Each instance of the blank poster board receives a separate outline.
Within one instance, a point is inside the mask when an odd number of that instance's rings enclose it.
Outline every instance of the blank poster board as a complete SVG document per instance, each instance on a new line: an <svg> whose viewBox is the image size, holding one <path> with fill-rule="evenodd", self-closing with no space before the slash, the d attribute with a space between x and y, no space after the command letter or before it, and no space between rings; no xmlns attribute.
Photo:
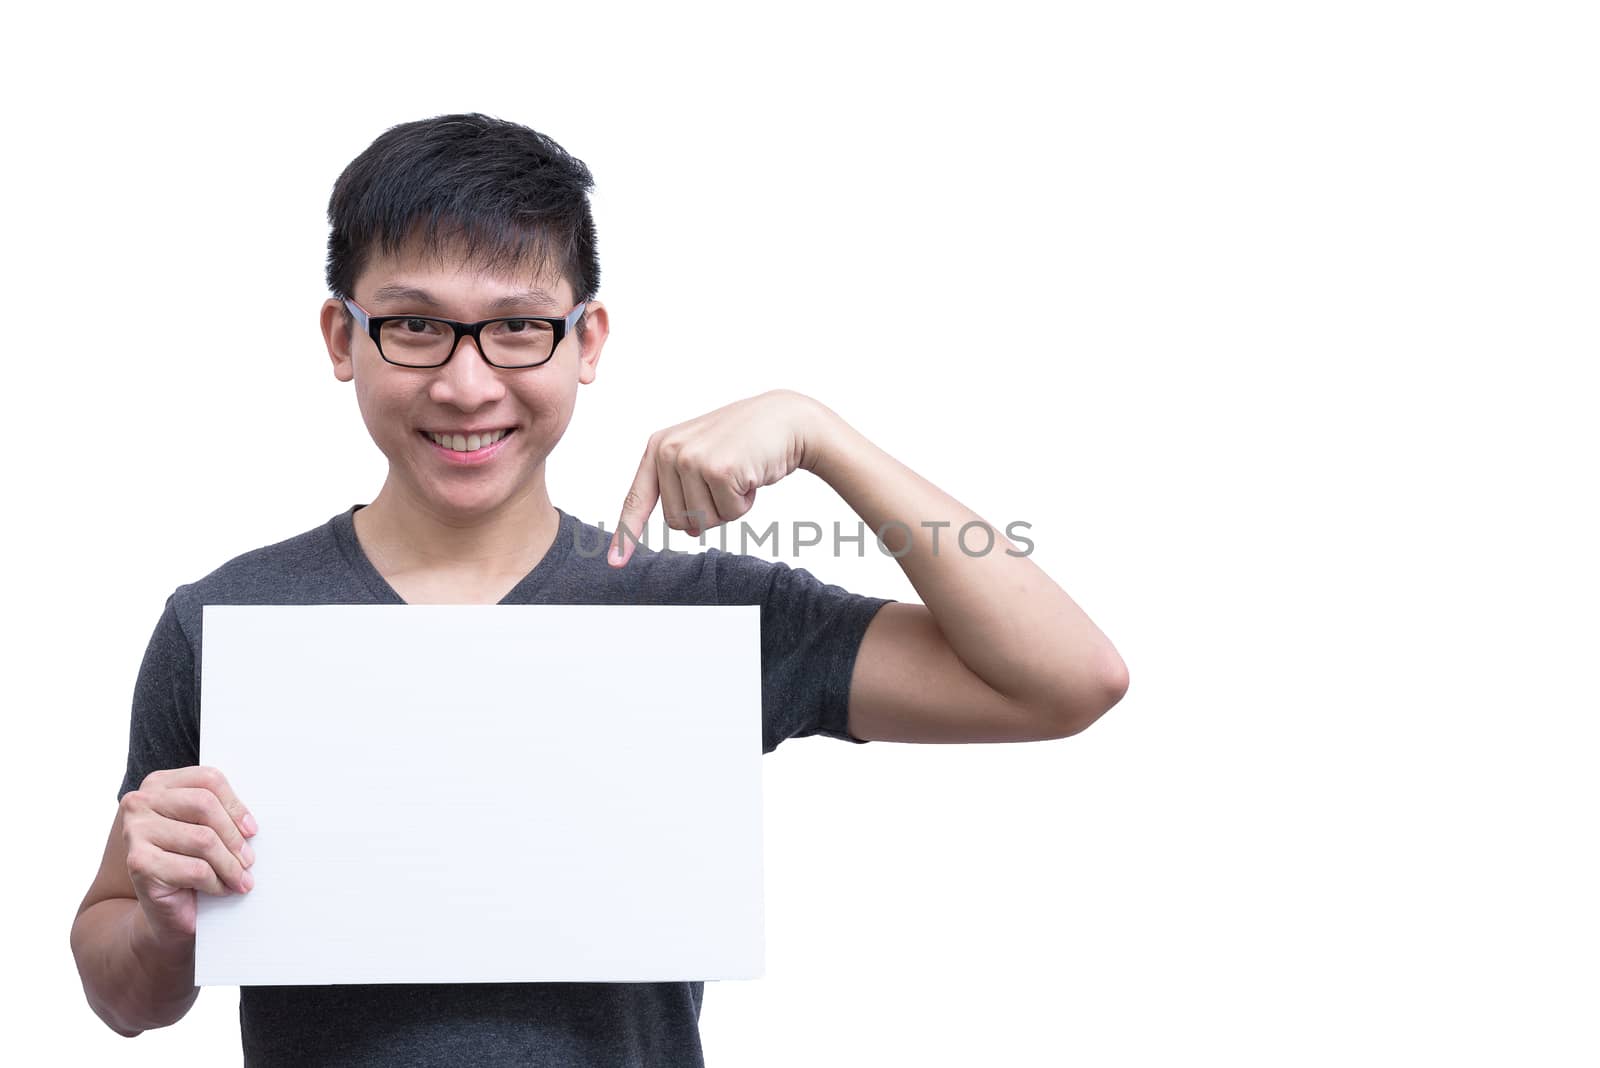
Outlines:
<svg viewBox="0 0 1600 1068"><path fill-rule="evenodd" d="M199 899L195 979L198 985L571 981L663 981L759 978L763 968L759 606L421 605L207 606L203 607L201 764L219 767L258 821L251 892Z"/></svg>

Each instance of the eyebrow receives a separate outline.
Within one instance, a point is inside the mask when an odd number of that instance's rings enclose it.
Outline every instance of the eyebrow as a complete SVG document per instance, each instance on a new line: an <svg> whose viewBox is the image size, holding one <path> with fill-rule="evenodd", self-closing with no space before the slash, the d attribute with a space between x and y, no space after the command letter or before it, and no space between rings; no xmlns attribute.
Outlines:
<svg viewBox="0 0 1600 1068"><path fill-rule="evenodd" d="M486 307L491 311L515 310L532 305L554 310L559 306L550 294L540 288L531 288L518 292L504 295L487 303ZM431 293L419 288L397 284L380 287L374 295L374 303L389 302L419 304L435 308L441 307L441 303Z"/></svg>

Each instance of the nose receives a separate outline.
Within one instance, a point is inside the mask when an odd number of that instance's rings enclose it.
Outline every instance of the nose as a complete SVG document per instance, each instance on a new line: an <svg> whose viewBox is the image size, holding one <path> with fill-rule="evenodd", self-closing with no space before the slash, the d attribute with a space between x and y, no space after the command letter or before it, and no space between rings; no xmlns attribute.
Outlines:
<svg viewBox="0 0 1600 1068"><path fill-rule="evenodd" d="M473 338L464 336L460 340L454 353L444 365L436 370L430 393L433 400L442 404L449 404L463 411L471 411L501 399L505 393L505 385L498 371L486 362Z"/></svg>

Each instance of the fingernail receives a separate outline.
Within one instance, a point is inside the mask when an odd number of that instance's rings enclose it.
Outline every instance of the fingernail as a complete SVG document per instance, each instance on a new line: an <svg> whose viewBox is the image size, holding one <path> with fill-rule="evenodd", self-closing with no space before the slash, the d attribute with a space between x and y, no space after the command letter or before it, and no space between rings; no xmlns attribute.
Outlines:
<svg viewBox="0 0 1600 1068"><path fill-rule="evenodd" d="M246 842L242 844L241 856L243 862L246 867L252 866L255 859L255 855L250 843Z"/></svg>
<svg viewBox="0 0 1600 1068"><path fill-rule="evenodd" d="M242 875L242 884L247 892L254 887L254 880L253 875L247 871Z"/></svg>
<svg viewBox="0 0 1600 1068"><path fill-rule="evenodd" d="M247 813L242 822L243 829L246 834L251 835L258 833L258 826L252 814Z"/></svg>

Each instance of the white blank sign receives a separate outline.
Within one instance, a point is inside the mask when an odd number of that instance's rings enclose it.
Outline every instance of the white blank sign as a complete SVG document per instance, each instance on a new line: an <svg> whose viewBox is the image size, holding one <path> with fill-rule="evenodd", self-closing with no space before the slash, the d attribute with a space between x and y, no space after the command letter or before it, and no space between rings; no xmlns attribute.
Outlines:
<svg viewBox="0 0 1600 1068"><path fill-rule="evenodd" d="M203 608L201 763L219 767L258 821L251 892L199 898L195 978L198 985L560 981L660 981L759 978L763 965L759 606L431 605L207 606Z"/></svg>

